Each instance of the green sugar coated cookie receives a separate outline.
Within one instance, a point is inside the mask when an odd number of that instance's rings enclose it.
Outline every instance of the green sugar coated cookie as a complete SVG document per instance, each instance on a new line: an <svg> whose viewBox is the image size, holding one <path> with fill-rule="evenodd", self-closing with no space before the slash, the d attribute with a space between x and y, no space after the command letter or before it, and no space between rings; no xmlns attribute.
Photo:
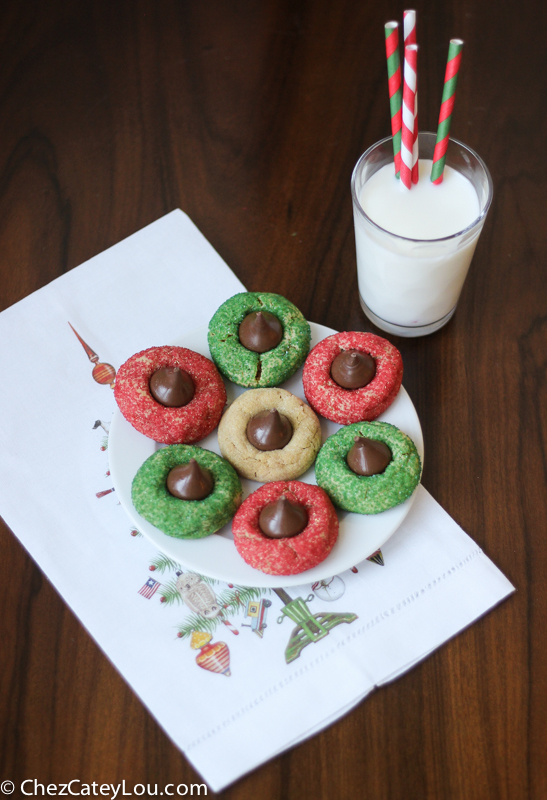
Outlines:
<svg viewBox="0 0 547 800"><path fill-rule="evenodd" d="M323 488L338 507L351 512L363 514L376 514L400 504L410 497L420 480L421 474L421 462L413 441L407 435L391 424L383 422L363 422L349 425L328 438L319 453L315 466L317 484ZM384 442L389 448L392 454L392 459L383 473L368 477L355 474L346 463L347 455L354 443L355 437L364 437Z"/></svg>
<svg viewBox="0 0 547 800"><path fill-rule="evenodd" d="M289 301L280 295L269 293L249 293L237 294L228 300L216 311L209 325L208 342L212 358L219 370L234 383L247 387L274 387L289 379L304 362L310 348L311 334L310 327L300 311ZM240 343L238 333L240 324L248 314L260 311L266 311L276 316L283 326L283 336L279 344L271 350L261 354L249 350Z"/></svg>
<svg viewBox="0 0 547 800"><path fill-rule="evenodd" d="M157 451L142 464L133 481L132 488L132 501L139 514L156 527L166 534L177 538L194 539L202 538L218 530L231 520L240 504L242 497L242 488L239 478L231 465L215 453L196 446L184 445L171 445ZM189 462L194 457L201 467L209 469L214 477L214 487L212 493L204 499L187 501L176 498L169 493L166 484L167 476L172 468Z"/></svg>

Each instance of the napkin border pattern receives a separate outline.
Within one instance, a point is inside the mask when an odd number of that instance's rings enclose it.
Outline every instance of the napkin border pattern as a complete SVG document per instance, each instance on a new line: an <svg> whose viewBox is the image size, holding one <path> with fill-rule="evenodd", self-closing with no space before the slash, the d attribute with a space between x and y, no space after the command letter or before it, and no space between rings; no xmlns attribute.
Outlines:
<svg viewBox="0 0 547 800"><path fill-rule="evenodd" d="M251 701L210 730L184 747L185 751L189 752L223 731L233 723L293 681L299 678L336 653L348 644L351 640L363 635L372 628L424 597L426 593L439 587L441 583L455 575L458 571L467 566L479 556L484 555L483 549L476 547L466 557L421 588L415 591L395 604L389 609L379 613L373 618L352 629L339 641L327 650L323 650L316 658L300 667L273 685Z"/></svg>

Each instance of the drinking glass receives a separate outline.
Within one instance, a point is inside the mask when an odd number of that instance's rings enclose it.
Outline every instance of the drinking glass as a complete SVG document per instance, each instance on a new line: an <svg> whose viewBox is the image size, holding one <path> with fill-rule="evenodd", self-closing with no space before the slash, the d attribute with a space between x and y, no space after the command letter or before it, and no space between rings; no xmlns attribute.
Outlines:
<svg viewBox="0 0 547 800"><path fill-rule="evenodd" d="M446 324L454 313L469 266L492 200L493 188L490 174L482 159L470 148L456 140L450 139L445 163L465 176L472 184L477 194L480 209L478 217L464 229L439 239L413 239L397 235L379 226L363 210L359 200L364 184L380 169L387 164L393 164L392 138L388 137L370 147L357 162L351 179L360 302L367 317L380 329L399 336L414 337L432 333ZM418 138L420 159L432 159L437 135L430 132L421 132Z"/></svg>

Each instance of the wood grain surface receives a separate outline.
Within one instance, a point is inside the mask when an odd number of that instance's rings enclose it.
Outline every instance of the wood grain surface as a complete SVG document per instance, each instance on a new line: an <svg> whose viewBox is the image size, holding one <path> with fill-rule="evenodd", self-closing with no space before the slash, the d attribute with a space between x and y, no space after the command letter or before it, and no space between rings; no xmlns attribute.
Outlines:
<svg viewBox="0 0 547 800"><path fill-rule="evenodd" d="M0 304L1 310L176 207L184 209L249 290L275 291L289 297L309 319L339 329L373 330L359 308L349 182L353 166L365 148L390 132L383 23L402 16L403 5L382 0L125 0L4 1L0 7ZM421 417L428 454L422 483L516 585L518 593L393 684L380 689L338 723L239 781L221 795L232 800L364 797L370 800L542 800L547 797L547 512L547 375L546 211L547 73L545 67L546 5L538 1L420 3L418 9L420 128L435 131L449 38L466 40L451 134L478 150L492 172L496 196L454 319L438 334L413 340L391 338L404 354L406 386ZM103 655L5 525L0 532L0 779L64 782L75 776L85 782L188 783L200 780ZM11 376L2 375L2 391L11 391Z"/></svg>

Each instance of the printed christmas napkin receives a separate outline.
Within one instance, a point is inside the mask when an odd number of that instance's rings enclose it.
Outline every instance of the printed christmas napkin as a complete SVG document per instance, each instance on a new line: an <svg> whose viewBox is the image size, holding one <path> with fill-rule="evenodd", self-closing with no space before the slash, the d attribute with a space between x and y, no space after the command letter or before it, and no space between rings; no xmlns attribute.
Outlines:
<svg viewBox="0 0 547 800"><path fill-rule="evenodd" d="M216 792L245 773L337 719L378 685L393 679L508 596L514 589L488 558L421 487L403 524L378 552L344 572L298 586L255 588L214 580L165 555L137 530L118 502L109 471L109 430L115 406L112 387L118 367L132 354L147 347L179 341L184 332L207 324L218 305L244 287L185 215L176 210L1 313L0 318L0 372L8 374L24 362L38 389L23 396L4 392L0 397L0 514L159 723ZM142 652L154 652L154 659L142 659ZM32 502L25 488L33 482ZM31 481L39 469L41 482Z"/></svg>

